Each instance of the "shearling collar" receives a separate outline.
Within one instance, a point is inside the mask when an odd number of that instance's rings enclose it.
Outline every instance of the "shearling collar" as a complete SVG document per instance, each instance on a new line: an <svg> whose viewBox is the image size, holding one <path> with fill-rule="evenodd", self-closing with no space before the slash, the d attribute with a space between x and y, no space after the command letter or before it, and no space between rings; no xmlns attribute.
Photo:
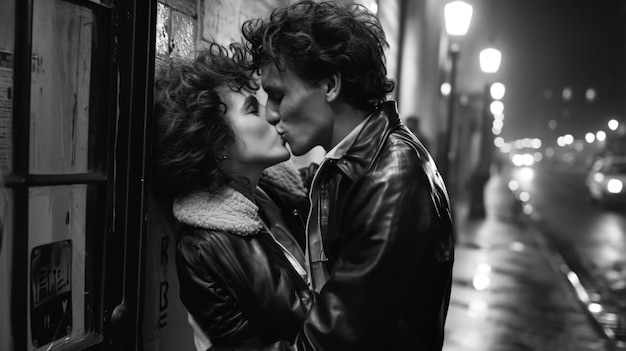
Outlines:
<svg viewBox="0 0 626 351"><path fill-rule="evenodd" d="M223 231L243 236L251 235L257 233L262 227L262 222L258 215L258 207L254 203L239 192L229 187L225 187L217 193L213 193L206 191L196 191L175 200L173 207L174 216L182 223L192 226L206 229Z"/></svg>
<svg viewBox="0 0 626 351"><path fill-rule="evenodd" d="M173 214L181 223L210 230L219 230L238 235L245 236L257 234L263 225L258 213L259 209L257 205L242 194L230 187L226 186L216 193L200 190L176 199L173 205ZM264 170L263 176L269 184L300 196L307 194L295 167L290 160Z"/></svg>

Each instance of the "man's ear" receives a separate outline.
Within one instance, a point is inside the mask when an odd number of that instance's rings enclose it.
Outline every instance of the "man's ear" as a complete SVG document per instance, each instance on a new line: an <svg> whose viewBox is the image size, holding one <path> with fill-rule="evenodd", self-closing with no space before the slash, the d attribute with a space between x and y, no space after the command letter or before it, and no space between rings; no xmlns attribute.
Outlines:
<svg viewBox="0 0 626 351"><path fill-rule="evenodd" d="M339 72L328 77L325 82L326 86L326 98L327 102L333 102L338 98L341 91L341 76Z"/></svg>

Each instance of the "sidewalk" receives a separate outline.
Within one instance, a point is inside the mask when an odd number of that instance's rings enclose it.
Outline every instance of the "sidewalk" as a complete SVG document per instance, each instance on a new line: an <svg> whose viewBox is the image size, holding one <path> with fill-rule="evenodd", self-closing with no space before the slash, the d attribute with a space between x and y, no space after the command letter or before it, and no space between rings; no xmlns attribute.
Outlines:
<svg viewBox="0 0 626 351"><path fill-rule="evenodd" d="M485 191L486 219L467 219L468 205L463 198L454 198L454 213L457 231L456 256L451 300L446 327L444 351L535 351L584 350L595 351L614 350L609 342L581 305L563 273L555 265L554 257L538 233L526 224L516 199L507 186L506 182L495 173L488 183Z"/></svg>

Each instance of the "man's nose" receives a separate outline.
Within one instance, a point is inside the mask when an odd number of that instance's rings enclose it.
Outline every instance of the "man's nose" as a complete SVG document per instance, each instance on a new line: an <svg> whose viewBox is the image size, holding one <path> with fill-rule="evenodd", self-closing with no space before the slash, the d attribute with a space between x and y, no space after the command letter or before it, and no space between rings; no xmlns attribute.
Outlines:
<svg viewBox="0 0 626 351"><path fill-rule="evenodd" d="M279 115L278 109L274 108L271 103L268 103L265 110L265 118L270 124L275 125L279 122L280 118L280 113Z"/></svg>

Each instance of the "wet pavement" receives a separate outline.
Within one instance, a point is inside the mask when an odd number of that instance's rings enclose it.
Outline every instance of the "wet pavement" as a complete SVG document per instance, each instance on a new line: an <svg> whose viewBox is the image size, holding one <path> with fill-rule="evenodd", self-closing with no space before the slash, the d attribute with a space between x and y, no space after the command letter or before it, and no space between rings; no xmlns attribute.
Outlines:
<svg viewBox="0 0 626 351"><path fill-rule="evenodd" d="M487 185L485 195L486 219L468 219L468 204L464 196L455 197L455 218L457 229L456 257L452 295L446 327L445 351L458 351L577 350L625 350L624 345L618 345L608 336L605 328L589 310L589 304L584 301L585 291L577 290L576 277L564 265L558 254L552 250L538 231L533 228L521 210L521 206L500 175L494 173Z"/></svg>

